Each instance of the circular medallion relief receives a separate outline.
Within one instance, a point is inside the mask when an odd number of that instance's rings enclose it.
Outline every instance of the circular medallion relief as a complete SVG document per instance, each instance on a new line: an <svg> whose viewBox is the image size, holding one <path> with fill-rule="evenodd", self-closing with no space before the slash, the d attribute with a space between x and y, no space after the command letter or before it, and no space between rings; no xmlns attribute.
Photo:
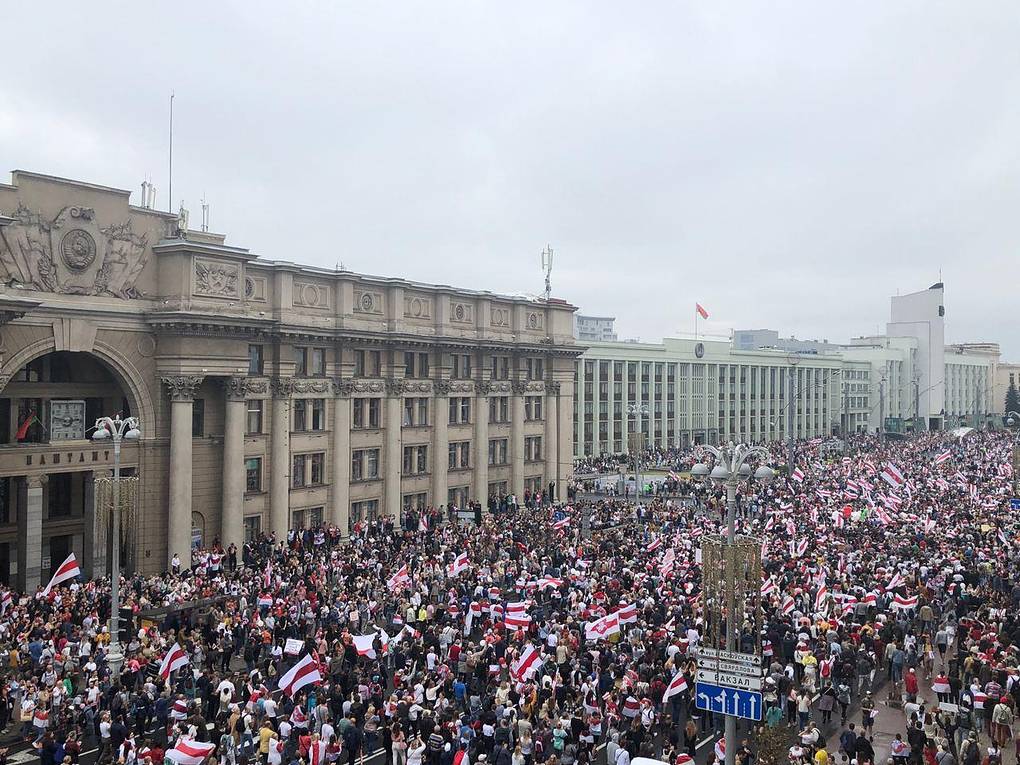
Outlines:
<svg viewBox="0 0 1020 765"><path fill-rule="evenodd" d="M368 293L364 293L361 297L361 306L364 311L369 311L373 310L374 303L372 295Z"/></svg>
<svg viewBox="0 0 1020 765"><path fill-rule="evenodd" d="M251 299L255 294L255 283L253 279L249 277L245 277L245 297Z"/></svg>
<svg viewBox="0 0 1020 765"><path fill-rule="evenodd" d="M465 308L463 304L457 304L454 309L454 315L457 321L462 321L465 319Z"/></svg>
<svg viewBox="0 0 1020 765"><path fill-rule="evenodd" d="M87 231L80 229L72 229L61 238L60 249L62 260L69 269L77 271L85 270L94 263L96 256L96 245L94 239Z"/></svg>
<svg viewBox="0 0 1020 765"><path fill-rule="evenodd" d="M311 307L315 307L319 305L320 297L318 288L314 285L310 284L305 284L302 290L302 300L305 305Z"/></svg>

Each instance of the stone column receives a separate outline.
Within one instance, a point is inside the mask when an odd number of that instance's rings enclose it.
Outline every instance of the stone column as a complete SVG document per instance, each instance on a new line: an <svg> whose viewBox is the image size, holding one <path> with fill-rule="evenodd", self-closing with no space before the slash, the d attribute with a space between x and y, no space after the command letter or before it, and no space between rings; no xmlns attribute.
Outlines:
<svg viewBox="0 0 1020 765"><path fill-rule="evenodd" d="M350 380L333 379L334 406L332 452L332 482L331 501L329 521L339 527L342 533L347 533L349 526L350 497L351 433L351 394L353 390L353 384Z"/></svg>
<svg viewBox="0 0 1020 765"><path fill-rule="evenodd" d="M192 496L192 425L194 392L204 378L198 376L178 376L161 378L169 394L171 405L170 461L169 470L169 504L167 562L168 567L175 553L179 556L183 568L189 568L191 564Z"/></svg>
<svg viewBox="0 0 1020 765"><path fill-rule="evenodd" d="M91 471L84 474L84 514L83 523L84 529L82 570L85 578L89 579L106 574L106 567L108 536L107 529L101 527L101 522L96 515L96 498L95 481L99 478L107 478L111 475L109 471Z"/></svg>
<svg viewBox="0 0 1020 765"><path fill-rule="evenodd" d="M435 396L433 400L432 482L431 488L432 496L432 504L437 508L447 504L448 498L448 465L449 443L448 431L449 417L449 396L452 387L450 382L445 380L435 381L434 388Z"/></svg>
<svg viewBox="0 0 1020 765"><path fill-rule="evenodd" d="M488 498L488 395L492 385L486 382L478 382L476 386L476 396L474 402L474 443L475 461L473 474L474 478L474 496L486 509Z"/></svg>
<svg viewBox="0 0 1020 765"><path fill-rule="evenodd" d="M523 503L525 446L524 441L524 394L526 390L526 384L516 380L512 385L511 392L511 437L510 441L511 461L511 480L510 491L517 496L519 502Z"/></svg>
<svg viewBox="0 0 1020 765"><path fill-rule="evenodd" d="M42 547L43 488L45 476L33 475L23 477L19 482L17 554L17 585L21 591L31 594L40 586Z"/></svg>
<svg viewBox="0 0 1020 765"><path fill-rule="evenodd" d="M386 408L384 430L384 443L382 472L384 477L384 496L383 513L399 519L401 511L401 479L402 459L401 446L402 440L401 435L404 382L399 379L391 379L386 381Z"/></svg>
<svg viewBox="0 0 1020 765"><path fill-rule="evenodd" d="M545 473L544 478L543 493L548 492L548 485L553 482L556 486L556 495L551 499L556 500L560 495L560 489L558 483L558 446L557 433L558 421L556 409L556 400L558 396L558 383L547 384L543 402L544 428ZM557 392L553 394L553 386L557 386Z"/></svg>
<svg viewBox="0 0 1020 765"><path fill-rule="evenodd" d="M289 497L291 470L290 445L289 441L291 404L290 397L293 392L293 380L289 378L273 378L272 383L271 462L268 475L270 482L270 513L269 526L277 541L285 541L290 524L289 513Z"/></svg>
<svg viewBox="0 0 1020 765"><path fill-rule="evenodd" d="M244 377L237 376L224 379L225 407L223 456L223 476L220 542L226 550L232 542L240 552L244 542L244 495L245 491L244 442L246 411L246 399L249 381Z"/></svg>
<svg viewBox="0 0 1020 765"><path fill-rule="evenodd" d="M563 393L563 386L569 386L567 390L572 390L573 386L569 383L552 383L556 391L556 410L559 424L557 430L557 498L565 500L567 496L566 486L568 479L573 475L573 414L572 395Z"/></svg>

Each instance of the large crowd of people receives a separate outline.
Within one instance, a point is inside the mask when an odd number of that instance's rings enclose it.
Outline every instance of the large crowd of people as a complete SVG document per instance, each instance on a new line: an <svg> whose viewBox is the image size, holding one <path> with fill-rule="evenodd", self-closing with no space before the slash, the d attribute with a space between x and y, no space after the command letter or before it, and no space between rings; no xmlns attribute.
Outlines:
<svg viewBox="0 0 1020 765"><path fill-rule="evenodd" d="M698 493L695 502L648 496L637 502L620 497L582 498L570 504L504 502L473 519L433 510L407 519L377 518L343 535L335 527L298 531L279 541L266 536L237 549L195 550L191 562L163 575L125 577L120 591L135 613L160 615L134 621L120 673L113 677L109 661L109 580L67 581L49 590L3 596L0 637L5 667L0 695L0 724L34 746L43 765L74 764L94 749L98 763L199 765L208 759L221 765L357 763L379 756L373 765L584 765L600 757L614 765L645 755L679 765L721 757L718 718L697 709L693 691L698 647L722 637L707 633L698 539L721 531L726 496L717 488ZM1014 744L1012 720L1020 695L1020 555L1017 512L1010 512L1012 439L1005 433L974 433L963 439L932 433L893 443L862 437L845 455L823 456L802 443L797 464L769 484L748 483L738 492L738 532L762 539L761 622L732 625L742 648L765 655L763 729L792 726L792 760L827 765L830 757L865 765L877 759L871 733L884 681L904 715L904 733L889 753L895 765L995 765ZM746 765L758 755L751 735L736 755ZM826 746L826 729L844 724L838 747ZM782 464L784 449L776 445L774 465Z"/></svg>

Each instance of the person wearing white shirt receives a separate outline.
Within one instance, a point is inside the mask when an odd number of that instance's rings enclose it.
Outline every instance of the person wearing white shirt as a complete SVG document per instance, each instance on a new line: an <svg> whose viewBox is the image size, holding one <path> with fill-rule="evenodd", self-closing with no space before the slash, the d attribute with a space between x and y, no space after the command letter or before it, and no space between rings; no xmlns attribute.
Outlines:
<svg viewBox="0 0 1020 765"><path fill-rule="evenodd" d="M264 709L266 716L272 719L276 718L278 713L277 704L271 697L267 697L264 701Z"/></svg>

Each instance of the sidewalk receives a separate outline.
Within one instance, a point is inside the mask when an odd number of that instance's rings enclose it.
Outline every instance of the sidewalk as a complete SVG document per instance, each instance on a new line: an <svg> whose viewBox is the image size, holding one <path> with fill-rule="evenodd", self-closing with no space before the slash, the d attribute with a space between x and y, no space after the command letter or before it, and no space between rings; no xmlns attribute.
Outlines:
<svg viewBox="0 0 1020 765"><path fill-rule="evenodd" d="M872 742L875 752L875 765L885 765L889 759L891 744L898 732L906 741L906 717L902 708L888 704L890 690L898 697L902 692L902 683L897 687L887 680L873 696L878 713L873 730L874 737ZM919 667L919 700L924 699L926 708L937 707L937 696L931 689L932 678L925 677ZM831 757L837 755L840 747L839 738L846 726L837 726L833 732L827 736L826 747ZM856 699L847 722L855 724L855 731L859 732L861 728L860 701ZM1003 749L1003 765L1019 765L1015 755L1015 747L1011 744ZM979 734L978 740L981 747L982 757L991 742L987 732ZM939 672L940 664L937 658L933 672Z"/></svg>

